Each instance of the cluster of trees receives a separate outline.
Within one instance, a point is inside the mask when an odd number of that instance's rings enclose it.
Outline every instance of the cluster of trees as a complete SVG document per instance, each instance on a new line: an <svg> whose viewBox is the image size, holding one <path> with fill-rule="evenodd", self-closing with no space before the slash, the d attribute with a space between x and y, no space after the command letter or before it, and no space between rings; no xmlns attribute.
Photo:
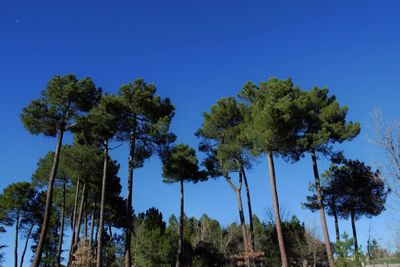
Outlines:
<svg viewBox="0 0 400 267"><path fill-rule="evenodd" d="M358 251L354 220L363 215L370 216L378 215L384 208L387 192L379 174L361 162L340 159L334 149L334 144L353 139L360 131L360 125L346 120L348 107L341 107L334 96L330 95L327 89L302 90L289 79L283 80L273 78L257 85L248 81L236 97L222 98L203 115L203 123L196 133L200 141L199 150L204 153L203 160L198 160L195 149L185 144L175 144L176 137L169 128L175 109L169 98L163 99L157 95L155 86L140 79L120 87L117 95L104 93L90 78L78 79L73 75L55 76L43 91L40 98L32 101L22 112L21 117L24 127L33 134L57 137L56 149L40 159L31 183L15 183L6 188L0 199L0 223L6 226L15 226L16 233L15 252L15 266L18 266L18 238L21 233L27 239L20 262L21 267L29 239L34 239L32 266L61 266L65 226L69 224L71 228L71 240L67 262L69 266L87 266L87 260L98 267L116 264L127 266L147 266L153 264L174 264L178 266L219 266L233 262L238 265L247 266L258 263L267 265L298 266L305 260L321 265L335 266L334 250L328 234L325 212L333 216L352 219L355 251ZM286 222L281 219L274 159L280 157L294 164L307 154L311 155L314 178L314 196L309 197L306 206L320 212L324 243L317 241L296 218ZM146 159L157 154L163 164L162 175L165 183L180 183L180 219L171 218L167 227L159 212L153 209L134 217L132 199L134 170L143 167ZM224 179L236 196L240 224L223 228L215 221L205 216L199 220L186 218L184 210L184 182L196 183L218 178ZM268 173L272 194L274 221L263 224L251 211L251 193L247 171L258 158L266 155L268 163ZM119 164L110 157L109 151L118 148L124 142L128 144L127 198L120 197L122 187L118 176ZM327 156L340 165L332 166L320 181L317 156ZM63 145L63 137L68 131L74 134L73 144ZM242 194L244 184L248 215L244 213ZM115 228L124 230L122 236L112 232ZM320 245L326 246L321 252Z"/></svg>

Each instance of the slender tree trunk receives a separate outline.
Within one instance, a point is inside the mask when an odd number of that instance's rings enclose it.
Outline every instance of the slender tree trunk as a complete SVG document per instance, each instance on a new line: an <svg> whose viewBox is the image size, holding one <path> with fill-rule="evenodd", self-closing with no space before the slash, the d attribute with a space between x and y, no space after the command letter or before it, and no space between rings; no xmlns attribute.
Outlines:
<svg viewBox="0 0 400 267"><path fill-rule="evenodd" d="M92 248L93 239L94 231L94 226L95 220L94 216L95 210L95 204L93 201L93 209L91 214L91 218L90 222L91 220L90 232L89 247Z"/></svg>
<svg viewBox="0 0 400 267"><path fill-rule="evenodd" d="M335 266L333 254L329 236L329 232L328 232L326 219L325 212L322 200L321 188L320 183L319 173L317 163L316 153L314 149L311 152L312 162L316 188L318 202L320 209L320 215L321 219L322 229L324 236L325 243L327 255L328 255L329 266L333 267Z"/></svg>
<svg viewBox="0 0 400 267"><path fill-rule="evenodd" d="M125 267L131 267L131 242L132 220L132 203L133 181L134 160L135 152L135 138L134 133L132 133L130 139L130 151L128 167L128 184L127 193L126 212L126 216L127 220L125 234Z"/></svg>
<svg viewBox="0 0 400 267"><path fill-rule="evenodd" d="M244 213L243 208L241 195L242 181L242 175L240 171L239 174L239 184L236 188L228 177L225 177L226 180L235 193L236 195L239 214L239 218L240 218L242 232L243 238L244 248L245 260L245 264L246 266L250 266L250 262L249 262L248 258L246 258L249 251L249 244L247 228L246 226Z"/></svg>
<svg viewBox="0 0 400 267"><path fill-rule="evenodd" d="M255 251L255 244L254 229L253 218L252 207L251 202L249 185L248 184L246 175L245 170L243 166L241 166L241 169L243 176L244 183L246 188L246 192L248 208L249 223L250 231L250 236L251 240L250 241L252 250Z"/></svg>
<svg viewBox="0 0 400 267"><path fill-rule="evenodd" d="M336 211L334 211L333 214L335 226L336 239L336 243L337 245L340 241L340 232L339 228L338 217Z"/></svg>
<svg viewBox="0 0 400 267"><path fill-rule="evenodd" d="M110 221L108 229L109 231L109 237L110 235L109 242L111 243L113 239L112 225Z"/></svg>
<svg viewBox="0 0 400 267"><path fill-rule="evenodd" d="M96 221L96 231L95 238L95 242L97 242L97 240L99 232L99 226L100 222L99 217Z"/></svg>
<svg viewBox="0 0 400 267"><path fill-rule="evenodd" d="M359 253L358 242L356 229L355 220L355 214L352 210L351 215L351 222L353 235L354 245L355 258L357 263L359 262Z"/></svg>
<svg viewBox="0 0 400 267"><path fill-rule="evenodd" d="M51 213L52 202L54 186L55 178L58 167L59 159L62 143L64 131L61 130L58 134L58 139L54 157L53 164L49 179L47 190L45 209L44 219L42 224L41 231L38 244L33 262L31 267L39 267L44 246L46 239L48 229L49 225L49 221Z"/></svg>
<svg viewBox="0 0 400 267"><path fill-rule="evenodd" d="M75 242L73 248L73 253L75 252L78 246L78 244L80 240L80 229L81 229L83 213L84 201L86 194L87 189L86 180L83 185L83 188L82 193L80 206L79 213L76 230L77 230L75 234L75 239L74 237Z"/></svg>
<svg viewBox="0 0 400 267"><path fill-rule="evenodd" d="M289 267L288 261L282 229L280 214L279 207L278 196L276 182L276 177L274 163L273 156L272 152L269 152L268 155L269 175L272 193L275 220L278 240L280 253L282 264L283 267Z"/></svg>
<svg viewBox="0 0 400 267"><path fill-rule="evenodd" d="M84 240L87 240L88 228L87 211L87 194L86 194L84 202L84 231L83 236Z"/></svg>
<svg viewBox="0 0 400 267"><path fill-rule="evenodd" d="M65 211L66 193L66 186L65 177L64 179L63 188L62 203L62 207L60 223L60 234L57 251L57 266L60 266L61 260L62 249L64 230L64 223Z"/></svg>
<svg viewBox="0 0 400 267"><path fill-rule="evenodd" d="M75 192L74 205L72 220L72 232L70 248L69 253L68 266L71 262L73 253L72 254L74 244L75 242L75 237L76 223L77 217L76 219L77 210L77 206L79 193L80 185L80 177L78 177L77 180Z"/></svg>
<svg viewBox="0 0 400 267"><path fill-rule="evenodd" d="M14 255L15 259L14 260L14 267L18 267L18 249L19 225L19 211L18 209L16 215L15 232L15 238Z"/></svg>
<svg viewBox="0 0 400 267"><path fill-rule="evenodd" d="M176 267L181 267L182 265L182 257L183 251L182 253L183 245L184 225L184 188L183 179L181 179L180 184L180 213L179 232L178 249L177 258Z"/></svg>
<svg viewBox="0 0 400 267"><path fill-rule="evenodd" d="M103 170L102 187L101 194L100 213L99 222L98 237L97 250L96 267L101 267L102 265L102 239L104 224L104 214L105 202L107 170L108 152L108 143L106 140L104 143L104 163Z"/></svg>
<svg viewBox="0 0 400 267"><path fill-rule="evenodd" d="M23 266L24 259L28 245L29 240L31 236L32 231L35 225L33 224L32 224L28 231L26 241L25 239L25 243L22 255L21 254L20 267L24 267Z"/></svg>

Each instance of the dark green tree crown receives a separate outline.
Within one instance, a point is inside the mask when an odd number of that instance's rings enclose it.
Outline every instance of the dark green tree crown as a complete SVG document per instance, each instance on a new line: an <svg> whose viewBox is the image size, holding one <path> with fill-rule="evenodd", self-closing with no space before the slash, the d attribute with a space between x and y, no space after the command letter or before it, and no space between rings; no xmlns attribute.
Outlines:
<svg viewBox="0 0 400 267"><path fill-rule="evenodd" d="M87 112L97 103L101 95L101 89L96 87L91 78L84 78L79 80L72 74L64 76L56 76L48 82L47 86L42 92L40 98L32 101L28 106L24 108L21 115L21 119L26 129L33 134L43 134L47 136L55 136L58 131L64 131L69 129L76 117L82 115L82 113Z"/></svg>
<svg viewBox="0 0 400 267"><path fill-rule="evenodd" d="M135 142L134 157L134 167L138 168L142 167L145 160L150 157L156 152L163 158L164 149L170 144L175 141L175 135L169 132L170 122L174 115L175 108L171 103L169 98L161 99L156 93L156 88L154 84L147 84L141 77L133 82L122 86L119 90L119 95L124 108L124 123L118 136L119 140L126 141Z"/></svg>
<svg viewBox="0 0 400 267"><path fill-rule="evenodd" d="M193 182L195 183L199 181L205 180L207 177L206 173L202 171L199 171L198 162L196 155L195 150L184 144L178 144L170 149L167 159L163 165L163 172L164 182L168 183L172 183L181 181L181 180Z"/></svg>
<svg viewBox="0 0 400 267"><path fill-rule="evenodd" d="M124 106L118 97L114 95L105 94L101 99L97 106L93 108L87 116L80 118L74 130L76 134L76 140L81 143L102 145L105 141L109 141L115 138L122 128L124 121L123 110L124 112Z"/></svg>
<svg viewBox="0 0 400 267"><path fill-rule="evenodd" d="M360 130L360 124L357 122L353 123L346 120L348 109L346 106L340 107L334 95L329 96L329 91L325 88L321 89L315 86L311 91L303 91L299 101L299 107L303 116L303 137L299 143L302 148L307 151L314 149L315 150L326 154L331 152L333 143L341 143L347 140L351 140L359 134Z"/></svg>
<svg viewBox="0 0 400 267"><path fill-rule="evenodd" d="M301 130L301 120L297 102L300 94L300 88L295 86L290 78L286 80L280 80L276 78L272 78L266 82L262 82L257 86L250 82L247 83L239 94L239 96L248 108L250 113L246 118L246 129L245 133L248 139L253 145L253 153L257 155L268 152L274 152L284 157L284 158L297 160L299 156L299 152L296 148L296 144Z"/></svg>

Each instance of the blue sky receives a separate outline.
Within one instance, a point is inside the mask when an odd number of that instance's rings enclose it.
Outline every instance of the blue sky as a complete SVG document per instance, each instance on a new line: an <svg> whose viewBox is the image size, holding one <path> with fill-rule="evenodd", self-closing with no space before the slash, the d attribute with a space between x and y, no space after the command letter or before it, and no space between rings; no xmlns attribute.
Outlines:
<svg viewBox="0 0 400 267"><path fill-rule="evenodd" d="M370 163L381 159L368 142L369 109L377 105L381 106L388 116L394 118L400 117L398 108L400 71L399 4L393 1L158 1L3 1L0 5L0 119L1 123L0 190L12 182L30 179L38 159L54 148L55 139L30 135L22 126L19 115L23 107L36 98L52 76L74 73L79 77L89 76L106 91L115 92L123 84L140 77L157 85L159 95L170 97L177 110L171 128L178 136L178 141L197 147L198 139L193 135L202 123L202 114L221 97L236 95L246 81L260 82L272 77L284 78L292 77L295 83L306 89L315 85L328 87L341 103L350 106L349 118L361 122L362 132L356 140L342 146L347 156ZM135 173L133 205L138 212L154 206L160 209L166 217L173 213L178 213L179 186L162 184L160 160L153 158ZM225 224L238 220L234 194L224 180L218 180L187 186L186 211L189 216L200 216L203 212ZM309 225L320 223L318 215L302 209L300 204L308 193L308 182L312 180L311 162L308 157L298 163L289 164L277 159L277 180L281 206ZM272 206L265 159L260 157L258 164L249 173L254 212L262 218L266 218L266 209ZM373 236L389 246L393 239L393 230L399 226L392 212L386 212L377 218L360 220L357 224L361 243L365 248L370 224ZM125 188L127 172L127 148L123 147L111 153L121 164L120 177ZM12 229L0 238L0 242L12 245ZM5 267L12 264L11 248L7 248ZM350 222L341 221L342 230L350 232ZM329 165L321 159L321 171ZM333 238L333 222L329 220L329 227Z"/></svg>

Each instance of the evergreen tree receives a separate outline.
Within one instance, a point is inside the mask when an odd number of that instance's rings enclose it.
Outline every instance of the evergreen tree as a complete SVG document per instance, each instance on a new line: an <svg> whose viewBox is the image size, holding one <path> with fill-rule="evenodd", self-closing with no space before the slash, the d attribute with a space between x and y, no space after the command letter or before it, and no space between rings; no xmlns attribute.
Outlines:
<svg viewBox="0 0 400 267"><path fill-rule="evenodd" d="M321 181L321 186L320 184L323 205L325 208L329 216L333 216L334 220L336 237L336 243L340 242L339 217L344 217L344 214L342 214L339 206L340 199L341 189L338 185L335 179L334 174L337 168L333 163L326 172L322 174ZM310 185L310 189L315 193L311 196L307 196L307 202L303 205L312 211L319 211L319 205L318 198L315 192L315 186Z"/></svg>
<svg viewBox="0 0 400 267"><path fill-rule="evenodd" d="M388 192L385 188L385 183L380 177L379 171L374 172L370 167L359 161L348 160L347 159L343 165L334 169L332 174L335 180L335 183L341 192L339 198L339 209L343 217L350 217L352 226L354 245L354 251L357 263L359 260L359 249L355 221L362 216L372 217L378 215L385 210L385 203Z"/></svg>
<svg viewBox="0 0 400 267"><path fill-rule="evenodd" d="M14 255L14 267L18 267L18 245L20 230L24 225L21 226L21 221L25 221L31 214L30 208L32 208L31 202L34 200L35 195L35 191L31 184L26 182L18 182L10 185L4 189L3 193L0 197L0 203L1 213L5 215L10 225L15 225L15 232Z"/></svg>
<svg viewBox="0 0 400 267"><path fill-rule="evenodd" d="M294 85L291 79L283 80L273 78L266 82L261 82L259 87L252 83L247 83L239 94L239 96L249 108L251 113L247 117L246 130L245 135L250 139L253 144L253 152L256 156L263 154L267 155L269 170L269 175L273 199L273 203L275 219L282 265L285 267L289 266L282 228L281 220L279 210L279 206L274 159L274 154L295 161L299 159L299 152L296 148L296 142L301 129L301 124L300 113L297 106L297 102L300 93L300 89Z"/></svg>
<svg viewBox="0 0 400 267"><path fill-rule="evenodd" d="M340 107L335 96L329 96L329 91L326 89L320 89L315 87L310 91L303 91L298 102L301 111L303 124L303 137L299 140L299 145L304 152L309 152L311 156L315 181L315 187L320 211L320 215L327 253L329 258L329 263L330 267L334 266L334 261L326 220L322 196L321 185L318 168L317 159L317 153L324 155L332 155L332 146L336 143L341 143L347 140L351 140L360 133L360 124L346 121L348 109L346 106Z"/></svg>
<svg viewBox="0 0 400 267"><path fill-rule="evenodd" d="M96 103L100 95L101 90L96 87L90 78L86 78L79 80L71 74L64 76L56 76L48 83L47 88L43 90L40 98L32 101L28 106L24 108L21 117L24 126L33 134L43 134L47 136L57 137L57 142L54 160L48 182L46 204L44 219L41 229L41 233L39 243L35 254L35 258L32 267L38 267L40 263L45 240L46 238L51 212L54 182L57 171L59 157L64 133L70 129L74 122L75 118L83 112L89 111Z"/></svg>
<svg viewBox="0 0 400 267"><path fill-rule="evenodd" d="M174 107L170 102L169 98L163 99L156 95L156 87L152 84L148 84L140 78L131 83L124 85L119 89L120 99L124 106L124 127L121 132L120 139L129 142L128 182L128 191L126 211L127 218L125 233L125 267L131 267L131 250L132 209L133 172L135 168L139 168L143 166L145 160L150 157L158 150L160 146L175 140L174 136L168 132L170 122L174 114Z"/></svg>
<svg viewBox="0 0 400 267"><path fill-rule="evenodd" d="M191 148L187 145L182 144L178 144L171 149L163 166L163 175L165 183L173 183L180 182L180 211L179 234L178 249L176 265L178 267L182 266L183 243L184 227L184 182L191 182L195 183L202 180L205 180L207 177L206 173L199 171L198 162L196 155L195 150Z"/></svg>
<svg viewBox="0 0 400 267"><path fill-rule="evenodd" d="M102 146L103 152L103 165L101 193L98 233L97 255L96 260L96 267L100 267L103 266L102 261L102 245L104 226L104 217L108 168L110 143L115 138L117 133L120 131L122 123L122 113L123 109L121 103L117 97L113 95L104 95L101 99L98 105L94 108L91 111L87 116L80 119L76 128L77 134L77 138L80 142Z"/></svg>
<svg viewBox="0 0 400 267"><path fill-rule="evenodd" d="M237 102L233 97L219 99L217 104L213 105L209 113L203 112L203 123L201 128L197 131L196 135L202 139L200 146L200 150L206 152L208 156L203 163L206 167L208 172L211 177L218 177L223 176L236 195L242 231L244 250L245 254L250 251L249 247L250 243L248 239L248 234L244 216L241 193L243 178L242 166L243 162L243 146L237 142L238 135L240 134L243 120L243 116ZM230 172L239 172L239 181L237 187L233 184L229 175Z"/></svg>

